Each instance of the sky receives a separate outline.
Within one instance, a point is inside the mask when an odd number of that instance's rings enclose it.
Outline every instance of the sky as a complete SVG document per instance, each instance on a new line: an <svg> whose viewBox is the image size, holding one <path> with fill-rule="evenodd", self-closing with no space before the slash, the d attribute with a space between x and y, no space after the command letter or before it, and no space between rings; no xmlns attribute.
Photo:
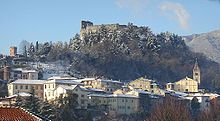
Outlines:
<svg viewBox="0 0 220 121"><path fill-rule="evenodd" d="M95 24L106 24L117 23L126 25L130 22L139 26L149 26L154 33L158 33L168 31L180 35L186 35L202 33L220 29L220 0L0 0L0 53L9 55L9 46L19 46L19 44L22 40L26 40L30 42L63 41L67 41L80 31L80 20L87 20L91 21Z"/></svg>

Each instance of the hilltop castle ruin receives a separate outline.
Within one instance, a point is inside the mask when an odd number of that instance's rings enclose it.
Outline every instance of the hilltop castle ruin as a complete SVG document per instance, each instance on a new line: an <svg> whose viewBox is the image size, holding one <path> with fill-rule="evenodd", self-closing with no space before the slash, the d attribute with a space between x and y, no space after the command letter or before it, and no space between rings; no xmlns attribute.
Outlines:
<svg viewBox="0 0 220 121"><path fill-rule="evenodd" d="M94 25L93 22L89 21L81 21L81 25L80 36L81 39L84 39L85 35L95 33L100 30L103 25L107 30L111 32L112 31L114 31L120 29L125 28L128 26L126 25L119 25L118 23L116 24L110 24Z"/></svg>

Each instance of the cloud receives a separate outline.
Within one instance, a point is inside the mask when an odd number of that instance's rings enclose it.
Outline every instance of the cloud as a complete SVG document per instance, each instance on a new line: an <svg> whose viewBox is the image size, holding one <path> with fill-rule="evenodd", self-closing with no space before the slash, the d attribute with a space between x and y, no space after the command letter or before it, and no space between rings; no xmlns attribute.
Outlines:
<svg viewBox="0 0 220 121"><path fill-rule="evenodd" d="M144 10L147 5L149 1L150 0L116 0L116 3L119 8L122 8L129 9L132 13L133 14L137 17L137 16L139 17L143 17L145 13L145 12Z"/></svg>
<svg viewBox="0 0 220 121"><path fill-rule="evenodd" d="M189 25L189 18L190 16L186 9L180 4L179 3L167 2L169 1L162 3L160 6L160 10L166 15L170 15L170 17L171 17L178 21L181 27L182 28L188 30L190 28Z"/></svg>

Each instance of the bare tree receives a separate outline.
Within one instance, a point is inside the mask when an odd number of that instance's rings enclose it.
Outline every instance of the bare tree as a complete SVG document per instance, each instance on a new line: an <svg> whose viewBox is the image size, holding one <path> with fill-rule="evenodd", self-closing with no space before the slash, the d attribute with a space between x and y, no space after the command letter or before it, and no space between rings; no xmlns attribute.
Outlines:
<svg viewBox="0 0 220 121"><path fill-rule="evenodd" d="M166 98L162 101L156 104L155 109L154 107L153 111L150 116L147 120L148 121L192 121L191 116L186 105L184 101L179 100L172 97L164 97Z"/></svg>

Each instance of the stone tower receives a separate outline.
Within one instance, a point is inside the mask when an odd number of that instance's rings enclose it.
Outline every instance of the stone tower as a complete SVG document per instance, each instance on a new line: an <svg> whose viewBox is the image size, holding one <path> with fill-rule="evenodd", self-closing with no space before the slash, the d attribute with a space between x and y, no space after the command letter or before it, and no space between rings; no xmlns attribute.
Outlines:
<svg viewBox="0 0 220 121"><path fill-rule="evenodd" d="M89 26L93 26L93 23L89 21L81 21L81 29L85 29Z"/></svg>
<svg viewBox="0 0 220 121"><path fill-rule="evenodd" d="M9 81L10 75L10 67L8 66L4 66L3 73L3 80Z"/></svg>
<svg viewBox="0 0 220 121"><path fill-rule="evenodd" d="M197 59L196 60L193 70L193 80L197 81L198 83L199 85L201 80L200 81L201 77L201 75L200 70Z"/></svg>
<svg viewBox="0 0 220 121"><path fill-rule="evenodd" d="M17 47L13 46L11 47L10 48L10 56L14 56L13 57L17 55Z"/></svg>

